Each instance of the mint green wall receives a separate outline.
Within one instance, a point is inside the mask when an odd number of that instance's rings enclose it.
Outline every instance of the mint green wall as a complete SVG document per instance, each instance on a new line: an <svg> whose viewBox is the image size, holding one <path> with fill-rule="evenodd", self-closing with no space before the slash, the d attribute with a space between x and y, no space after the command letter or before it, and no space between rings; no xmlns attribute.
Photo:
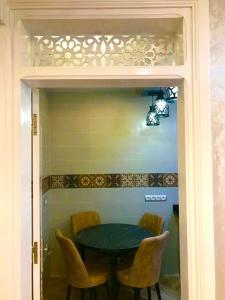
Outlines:
<svg viewBox="0 0 225 300"><path fill-rule="evenodd" d="M150 99L141 95L141 90L130 90L126 89L120 90L86 90L72 92L47 92L50 135L49 155L50 159L50 174L111 173L139 173L162 172L177 172L176 107L175 103L170 105L171 112L169 118L163 119L159 127L146 127L145 118L149 109ZM70 236L70 217L73 212L91 209L98 210L102 217L102 222L120 222L136 224L144 212L149 211L163 216L168 227L172 212L172 205L178 202L177 188L128 188L96 189L56 189L48 192L48 219L50 240L49 244L53 252L51 259L51 273L55 276L62 274L63 268L60 262L60 250L54 238L54 232L56 228L61 228ZM144 194L167 194L167 201L159 203L154 202L148 203L144 202ZM165 265L163 269L166 273L170 272L170 265Z"/></svg>

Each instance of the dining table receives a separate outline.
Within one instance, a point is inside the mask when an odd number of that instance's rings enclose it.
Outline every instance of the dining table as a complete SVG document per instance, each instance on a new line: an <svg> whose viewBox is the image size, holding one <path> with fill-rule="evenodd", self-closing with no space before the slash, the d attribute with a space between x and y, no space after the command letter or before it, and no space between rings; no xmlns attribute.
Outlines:
<svg viewBox="0 0 225 300"><path fill-rule="evenodd" d="M141 242L144 238L155 236L152 232L144 228L137 225L130 224L116 223L111 223L107 224L101 224L88 227L81 230L77 233L76 239L76 243L80 249L82 254L87 248L95 252L102 253L108 255L110 267L110 300L116 300L116 269L117 261L118 257L121 257L138 249Z"/></svg>

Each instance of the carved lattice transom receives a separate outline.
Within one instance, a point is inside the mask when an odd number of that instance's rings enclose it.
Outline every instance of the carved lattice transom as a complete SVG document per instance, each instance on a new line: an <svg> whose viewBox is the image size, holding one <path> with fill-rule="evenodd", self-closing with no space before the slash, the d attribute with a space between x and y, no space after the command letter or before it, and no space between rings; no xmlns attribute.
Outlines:
<svg viewBox="0 0 225 300"><path fill-rule="evenodd" d="M53 36L34 36L32 41L33 61L33 66L99 66L103 67L108 66L145 66L168 65L173 65L177 64L177 57L182 55L181 50L181 38L174 35L169 35L157 36L148 34L144 35L126 35L75 35Z"/></svg>

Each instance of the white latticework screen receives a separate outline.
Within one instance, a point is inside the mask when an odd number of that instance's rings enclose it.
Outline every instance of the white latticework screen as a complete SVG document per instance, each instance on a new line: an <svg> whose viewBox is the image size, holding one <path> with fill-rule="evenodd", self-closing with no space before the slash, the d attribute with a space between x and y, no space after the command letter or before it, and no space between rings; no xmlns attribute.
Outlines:
<svg viewBox="0 0 225 300"><path fill-rule="evenodd" d="M142 35L126 35L74 35L52 36L34 36L32 40L32 48L33 66L40 66L99 66L103 67L108 66L146 66L169 65L174 65L179 64L180 59L182 56L182 36L170 35L157 36L148 34Z"/></svg>

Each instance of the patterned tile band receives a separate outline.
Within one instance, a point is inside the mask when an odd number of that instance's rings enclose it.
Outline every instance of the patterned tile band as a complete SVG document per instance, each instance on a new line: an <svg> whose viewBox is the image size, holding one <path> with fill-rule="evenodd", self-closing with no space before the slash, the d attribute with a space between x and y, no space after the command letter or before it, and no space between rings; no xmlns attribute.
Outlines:
<svg viewBox="0 0 225 300"><path fill-rule="evenodd" d="M147 187L178 187L178 173L154 173L130 174L124 173L126 174L81 174L59 175L51 175L42 179L42 189L43 193L50 189L55 189L62 188L60 189L71 188L124 188Z"/></svg>
<svg viewBox="0 0 225 300"><path fill-rule="evenodd" d="M48 176L43 178L42 179L42 192L43 194L47 192L50 188L50 176Z"/></svg>

